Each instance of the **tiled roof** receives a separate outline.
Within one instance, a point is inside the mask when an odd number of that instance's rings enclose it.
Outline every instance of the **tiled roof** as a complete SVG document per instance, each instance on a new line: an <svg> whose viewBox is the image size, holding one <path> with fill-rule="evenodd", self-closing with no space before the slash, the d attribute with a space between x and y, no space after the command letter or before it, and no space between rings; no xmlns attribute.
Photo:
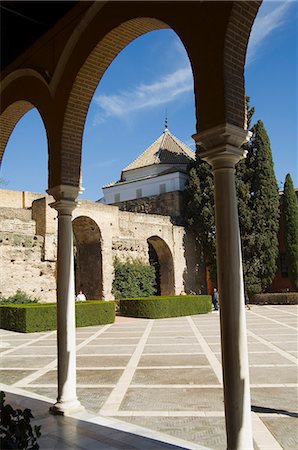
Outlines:
<svg viewBox="0 0 298 450"><path fill-rule="evenodd" d="M185 144L173 135L166 128L162 135L150 146L135 160L124 169L123 172L143 167L150 166L154 164L186 164L195 159L195 153Z"/></svg>

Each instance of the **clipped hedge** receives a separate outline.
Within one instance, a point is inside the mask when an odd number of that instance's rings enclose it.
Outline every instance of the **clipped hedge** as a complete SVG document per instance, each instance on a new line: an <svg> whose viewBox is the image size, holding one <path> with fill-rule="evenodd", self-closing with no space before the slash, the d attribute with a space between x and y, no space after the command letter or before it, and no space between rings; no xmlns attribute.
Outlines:
<svg viewBox="0 0 298 450"><path fill-rule="evenodd" d="M0 327L8 330L20 332L36 332L52 330L56 330L56 303L42 304L35 304L13 305L6 305L0 306ZM76 326L79 327L101 325L115 322L115 302L97 301L88 301L75 304L76 312Z"/></svg>
<svg viewBox="0 0 298 450"><path fill-rule="evenodd" d="M251 304L294 304L294 305L298 304L298 293L296 292L287 292L285 293L273 293L255 294L251 300L250 301Z"/></svg>
<svg viewBox="0 0 298 450"><path fill-rule="evenodd" d="M212 308L211 296L207 295L185 295L183 296L166 296L141 298L121 299L119 311L120 315L134 317L155 319L160 318L176 317L206 313L210 312Z"/></svg>

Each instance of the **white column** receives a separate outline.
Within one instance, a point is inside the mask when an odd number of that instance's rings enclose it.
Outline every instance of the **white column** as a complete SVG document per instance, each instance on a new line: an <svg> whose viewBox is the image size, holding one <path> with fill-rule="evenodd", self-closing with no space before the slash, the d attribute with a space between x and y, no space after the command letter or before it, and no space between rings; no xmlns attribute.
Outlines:
<svg viewBox="0 0 298 450"><path fill-rule="evenodd" d="M235 165L246 153L238 147L248 139L248 132L232 125L225 124L194 136L195 141L203 146L201 157L209 162L213 169L215 189L215 204L218 288L220 299L220 312L222 359L227 442L227 449L253 450L249 377L249 371L244 293L241 249L235 181Z"/></svg>
<svg viewBox="0 0 298 450"><path fill-rule="evenodd" d="M54 196L57 201L49 205L58 211L58 245L57 268L57 335L58 357L58 395L56 404L49 409L54 414L64 414L68 412L76 411L82 408L76 394L76 346L75 303L74 270L73 242L72 219L72 212L77 205L75 200L78 194L78 189L68 186L58 186L49 190L49 194Z"/></svg>

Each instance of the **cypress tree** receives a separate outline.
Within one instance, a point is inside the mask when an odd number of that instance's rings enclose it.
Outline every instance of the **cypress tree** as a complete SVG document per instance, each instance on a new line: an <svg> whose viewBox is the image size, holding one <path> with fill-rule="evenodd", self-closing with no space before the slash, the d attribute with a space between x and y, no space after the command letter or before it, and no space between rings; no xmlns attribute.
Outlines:
<svg viewBox="0 0 298 450"><path fill-rule="evenodd" d="M298 204L296 194L294 188L293 182L290 174L287 174L285 181L284 188L284 193L282 205L285 221L285 235L286 257L287 259L289 276L292 282L295 289L298 290Z"/></svg>
<svg viewBox="0 0 298 450"><path fill-rule="evenodd" d="M239 218L243 258L243 270L246 289L249 295L263 291L270 285L277 269L279 214L279 199L278 188L275 176L269 138L262 122L258 121L251 130L253 134L251 141L243 146L248 153L247 158L240 161L236 166L236 186L238 201ZM214 202L214 186L212 170L209 164L201 160L199 153L199 148L197 148L196 161L189 169L189 180L186 185L185 196L185 215L187 226L195 232L202 249L206 261L209 266L212 279L216 282L216 256ZM255 109L249 107L249 99L247 96L248 120L249 127Z"/></svg>
<svg viewBox="0 0 298 450"><path fill-rule="evenodd" d="M279 198L278 187L274 172L274 168L269 138L263 123L260 119L252 128L253 135L249 145L248 155L245 161L245 176L249 190L248 208L249 207L251 216L241 231L244 257L244 275L247 291L251 294L263 291L271 284L277 269L278 243L279 215ZM246 221L242 216L242 225Z"/></svg>
<svg viewBox="0 0 298 450"><path fill-rule="evenodd" d="M214 187L213 176L211 166L200 158L199 153L199 145L196 150L196 162L191 165L189 169L189 176L184 193L185 217L187 228L194 232L202 250L205 260L210 272L211 279L216 282L216 253L215 230L214 195Z"/></svg>

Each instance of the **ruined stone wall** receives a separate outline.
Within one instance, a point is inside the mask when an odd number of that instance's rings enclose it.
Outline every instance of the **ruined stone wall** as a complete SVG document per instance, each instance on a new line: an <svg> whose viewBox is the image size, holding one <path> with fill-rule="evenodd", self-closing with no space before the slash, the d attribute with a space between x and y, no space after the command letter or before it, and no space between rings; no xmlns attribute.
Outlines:
<svg viewBox="0 0 298 450"><path fill-rule="evenodd" d="M42 301L56 301L56 283L55 279L56 265L56 255L51 261L44 258L44 241L43 237L36 234L36 225L31 216L32 212L30 209L10 208L0 208L0 296L6 297L15 294L18 289L38 298Z"/></svg>
<svg viewBox="0 0 298 450"><path fill-rule="evenodd" d="M175 191L173 192L169 192L154 196L144 197L137 199L115 203L115 205L119 207L120 210L141 213L163 215L171 216L173 223L178 225L182 225L183 211L183 192L179 191Z"/></svg>
<svg viewBox="0 0 298 450"><path fill-rule="evenodd" d="M103 299L112 299L112 284L114 276L113 261L115 257L123 261L130 260L141 260L149 263L148 246L148 238L160 239L169 250L173 259L174 269L174 293L179 294L199 291L201 283L198 274L199 268L189 254L196 244L193 237L186 235L184 227L173 225L171 217L151 214L144 214L120 211L118 207L82 200L79 207L73 212L73 217L77 222L81 220L90 227L86 232L94 233L96 228L100 240L101 260L98 266L102 267L102 273L94 275L102 277L100 289ZM45 301L55 301L56 295L56 281L55 276L57 248L57 212L48 205L54 200L49 196L36 199L32 204L32 208L0 208L1 262L0 260L1 279L0 294L5 296L14 294L18 288Z"/></svg>
<svg viewBox="0 0 298 450"><path fill-rule="evenodd" d="M33 201L37 199L45 196L45 194L35 193L24 191L16 191L10 190L0 189L0 208L4 207L7 208L31 208Z"/></svg>

